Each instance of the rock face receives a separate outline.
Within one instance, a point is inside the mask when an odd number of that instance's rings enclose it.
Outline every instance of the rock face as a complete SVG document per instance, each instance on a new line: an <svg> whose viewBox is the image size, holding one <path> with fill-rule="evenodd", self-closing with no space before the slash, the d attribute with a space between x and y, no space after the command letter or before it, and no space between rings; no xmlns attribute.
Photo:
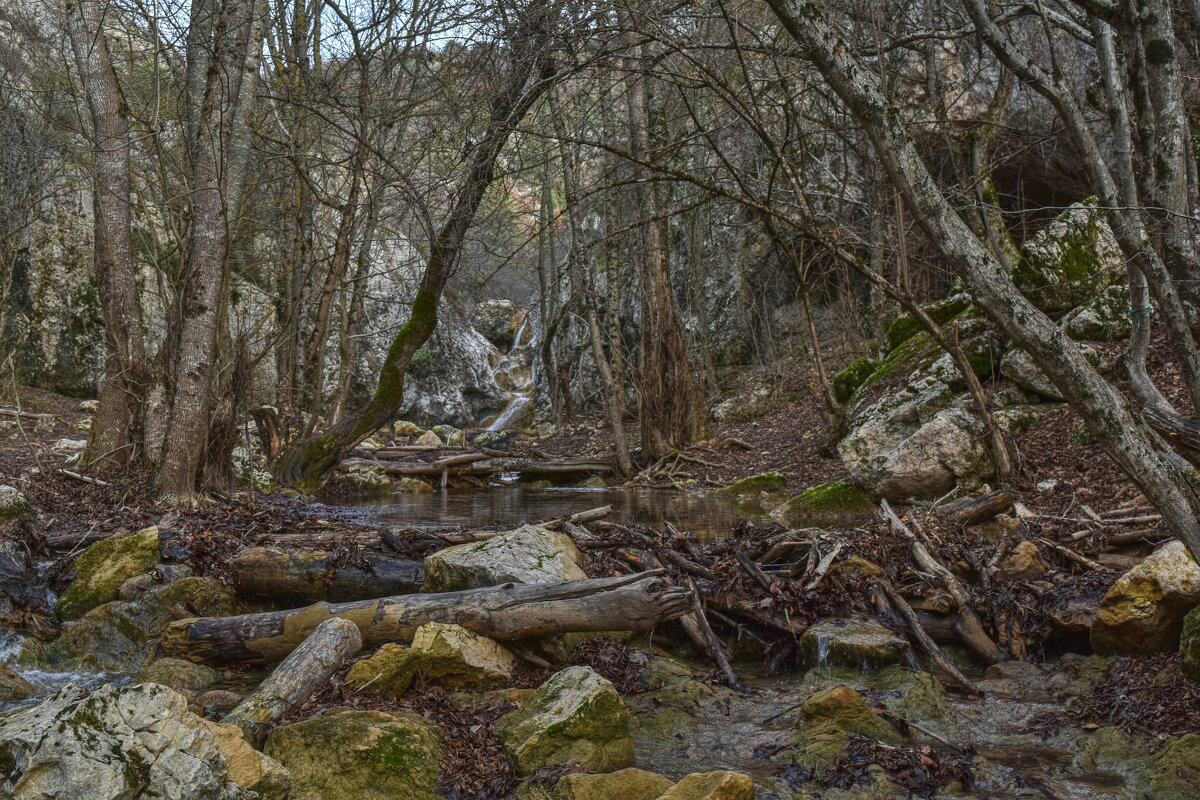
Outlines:
<svg viewBox="0 0 1200 800"><path fill-rule="evenodd" d="M555 796L564 800L649 800L656 800L672 786L672 781L662 776L636 768L628 768L605 774L571 773L561 778L555 788Z"/></svg>
<svg viewBox="0 0 1200 800"><path fill-rule="evenodd" d="M496 381L492 369L492 361L497 352L495 347L444 301L439 309L439 322L428 342L413 356L408 370L400 416L419 425L430 427L440 423L448 423L460 427L471 425L500 412L506 402L506 394Z"/></svg>
<svg viewBox="0 0 1200 800"><path fill-rule="evenodd" d="M6 768L0 794L20 800L124 800L135 797L160 797L181 800L249 800L254 790L265 799L279 800L287 795L288 778L278 764L252 750L239 736L235 739L226 730L187 711L185 697L163 686L147 684L119 689L107 684L90 693L73 683L38 705L11 715L0 729L0 761ZM247 783L236 783L234 773Z"/></svg>
<svg viewBox="0 0 1200 800"><path fill-rule="evenodd" d="M634 744L628 733L629 713L613 685L588 667L575 666L560 671L543 683L518 710L501 718L496 729L499 740L520 774L527 775L540 767L562 764L574 760L591 772L606 772L634 766Z"/></svg>
<svg viewBox="0 0 1200 800"><path fill-rule="evenodd" d="M881 667L890 664L899 663L908 649L907 641L893 633L874 619L861 617L847 619L831 618L823 620L809 627L801 638L799 649L802 665L806 669L819 666L837 666L857 669Z"/></svg>
<svg viewBox="0 0 1200 800"><path fill-rule="evenodd" d="M354 664L347 676L347 682L355 688L370 683L374 691L386 696L397 697L406 691L417 673L423 674L426 680L435 684L448 687L503 685L509 681L515 668L515 658L507 649L490 639L453 624L429 623L417 629L411 648L392 643L384 644L375 655Z"/></svg>
<svg viewBox="0 0 1200 800"><path fill-rule="evenodd" d="M475 306L471 321L477 331L499 350L508 351L513 346L519 320L519 310L512 301L505 299L488 299Z"/></svg>
<svg viewBox="0 0 1200 800"><path fill-rule="evenodd" d="M1182 543L1175 541L1161 547L1120 578L1103 598L1091 629L1091 644L1098 654L1115 654L1156 652L1175 648L1179 640L1185 614L1200 604L1200 569Z"/></svg>
<svg viewBox="0 0 1200 800"><path fill-rule="evenodd" d="M976 487L990 476L993 468L984 445L983 425L962 408L949 385L936 377L926 376L885 396L858 414L849 433L838 445L838 452L848 470L870 493L894 500L937 497L959 485L969 489Z"/></svg>
<svg viewBox="0 0 1200 800"><path fill-rule="evenodd" d="M526 525L514 531L482 541L454 546L429 555L425 560L425 591L440 592L461 590L507 583L549 583L583 579L587 577L578 565L581 555L571 540L562 534L532 525Z"/></svg>
<svg viewBox="0 0 1200 800"><path fill-rule="evenodd" d="M288 800L436 800L442 750L440 729L416 715L335 708L302 722L278 728L271 733L264 749L266 754L284 765L291 775L293 787Z"/></svg>
<svg viewBox="0 0 1200 800"><path fill-rule="evenodd" d="M1052 314L1064 312L1083 303L1111 284L1121 281L1125 278L1124 260L1112 232L1093 198L1071 206L1028 240L1022 248L1021 259L1013 277L1018 288L1040 309Z"/></svg>
<svg viewBox="0 0 1200 800"><path fill-rule="evenodd" d="M123 538L104 540L93 545L76 558L74 567L79 573L55 606L55 612L62 620L77 620L89 611L103 604L117 599L119 589L126 580L148 571L159 562L159 531L155 526Z"/></svg>
<svg viewBox="0 0 1200 800"><path fill-rule="evenodd" d="M821 527L833 528L852 527L869 522L875 513L875 506L863 490L840 482L834 482L813 487L798 495L772 511L771 516L791 528Z"/></svg>

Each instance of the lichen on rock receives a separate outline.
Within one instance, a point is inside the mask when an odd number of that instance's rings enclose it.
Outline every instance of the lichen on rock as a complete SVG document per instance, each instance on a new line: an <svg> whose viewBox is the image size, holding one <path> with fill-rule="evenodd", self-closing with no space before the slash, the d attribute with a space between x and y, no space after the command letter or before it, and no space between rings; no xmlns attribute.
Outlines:
<svg viewBox="0 0 1200 800"><path fill-rule="evenodd" d="M516 530L481 541L458 545L438 551L425 558L425 591L443 592L497 585L508 582L523 583L550 583L583 579L587 576L578 565L581 555L572 541L564 535L535 525L524 525Z"/></svg>

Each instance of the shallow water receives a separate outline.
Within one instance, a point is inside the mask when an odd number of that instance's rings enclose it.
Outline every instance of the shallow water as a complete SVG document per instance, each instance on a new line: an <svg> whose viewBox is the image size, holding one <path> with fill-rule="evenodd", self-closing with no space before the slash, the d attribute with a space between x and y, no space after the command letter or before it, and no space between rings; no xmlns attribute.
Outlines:
<svg viewBox="0 0 1200 800"><path fill-rule="evenodd" d="M727 537L733 527L743 520L766 518L766 512L760 507L709 496L674 492L619 489L529 488L515 486L493 486L488 489L451 490L429 494L396 494L364 506L374 517L386 523L427 530L454 527L468 528L495 525L505 528L571 514L605 505L614 507L609 519L618 523L639 523L656 526L669 522L680 530L692 532L703 542Z"/></svg>

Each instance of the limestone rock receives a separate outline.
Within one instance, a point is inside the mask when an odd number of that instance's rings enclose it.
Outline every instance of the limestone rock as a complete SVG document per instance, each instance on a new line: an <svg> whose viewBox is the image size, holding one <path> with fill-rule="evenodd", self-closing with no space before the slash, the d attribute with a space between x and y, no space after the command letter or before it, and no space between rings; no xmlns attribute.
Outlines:
<svg viewBox="0 0 1200 800"><path fill-rule="evenodd" d="M351 466L344 474L345 481L357 492L367 495L383 495L392 493L392 483L384 468L376 466Z"/></svg>
<svg viewBox="0 0 1200 800"><path fill-rule="evenodd" d="M997 578L1004 581L1030 581L1038 579L1046 572L1046 566L1036 545L1029 541L1020 541L1013 550L999 562Z"/></svg>
<svg viewBox="0 0 1200 800"><path fill-rule="evenodd" d="M515 303L507 299L490 299L479 303L475 308L471 320L474 327L480 334L500 350L507 351L512 348L517 329L520 312Z"/></svg>
<svg viewBox="0 0 1200 800"><path fill-rule="evenodd" d="M800 710L801 737L795 759L799 765L824 771L834 763L851 733L889 744L900 744L905 738L887 722L870 711L862 695L848 686L837 686L818 691L805 701Z"/></svg>
<svg viewBox="0 0 1200 800"><path fill-rule="evenodd" d="M1063 326L1069 337L1075 340L1100 341L1117 341L1128 338L1131 333L1130 305L1128 287L1124 285L1115 285L1109 287L1091 299L1084 305L1071 311L1063 320Z"/></svg>
<svg viewBox="0 0 1200 800"><path fill-rule="evenodd" d="M290 773L276 760L255 750L245 739L242 730L235 725L217 722L201 718L193 720L188 716L189 724L206 731L213 737L217 749L226 764L228 778L239 786L255 792L261 800L284 800L288 798L291 786Z"/></svg>
<svg viewBox="0 0 1200 800"><path fill-rule="evenodd" d="M18 673L8 666L0 665L0 702L13 702L27 699L36 693L35 687L27 681Z"/></svg>
<svg viewBox="0 0 1200 800"><path fill-rule="evenodd" d="M0 485L0 520L23 519L30 519L35 515L35 511L21 492L10 485Z"/></svg>
<svg viewBox="0 0 1200 800"><path fill-rule="evenodd" d="M625 768L634 765L634 744L628 733L629 713L613 685L588 667L573 666L560 671L543 683L519 709L502 717L497 724L496 733L506 753L521 775L528 775L540 767L562 764L575 759L588 771L603 772Z"/></svg>
<svg viewBox="0 0 1200 800"><path fill-rule="evenodd" d="M90 693L73 683L39 704L11 715L0 729L0 762L7 766L0 788L0 795L18 800L126 800L133 797L161 797L179 800L246 800L254 796L232 778L229 759L246 761L235 772L249 782L249 760L262 758L243 742L239 753L228 736L223 746L210 730L211 724L188 712L183 695L153 683L119 689L108 683ZM284 789L262 794L276 800L286 795L286 777L277 765L260 763L262 774L271 773L273 785Z"/></svg>
<svg viewBox="0 0 1200 800"><path fill-rule="evenodd" d="M659 800L753 800L755 796L755 786L752 778L744 774L730 771L718 771L706 773L695 773L688 775L661 795Z"/></svg>
<svg viewBox="0 0 1200 800"><path fill-rule="evenodd" d="M656 800L672 787L672 781L662 776L636 768L626 768L615 772L602 774L570 773L561 778L555 788L554 796L563 800Z"/></svg>
<svg viewBox="0 0 1200 800"><path fill-rule="evenodd" d="M1180 643L1180 652L1184 672L1194 679L1200 682L1200 605L1185 616Z"/></svg>
<svg viewBox="0 0 1200 800"><path fill-rule="evenodd" d="M75 620L96 607L117 599L120 586L128 579L148 571L159 562L159 531L155 526L123 538L102 540L93 545L76 558L73 566L79 573L55 606L55 613L63 620Z"/></svg>
<svg viewBox="0 0 1200 800"><path fill-rule="evenodd" d="M1074 204L1036 233L1023 245L1020 262L1013 276L1018 289L1038 308L1049 313L1063 312L1081 304L1108 286L1124 280L1126 272L1123 257L1112 232L1093 197L1083 202Z"/></svg>
<svg viewBox="0 0 1200 800"><path fill-rule="evenodd" d="M288 800L438 800L437 787L443 753L441 730L417 715L335 708L304 721L275 729L268 738L263 752L281 763L291 775L293 787Z"/></svg>
<svg viewBox="0 0 1200 800"><path fill-rule="evenodd" d="M1200 735L1191 735L1170 738L1151 760L1150 765L1149 797L1159 800L1190 800L1200 795Z"/></svg>
<svg viewBox="0 0 1200 800"><path fill-rule="evenodd" d="M430 447L440 447L444 444L439 436L433 430L427 430L418 437L416 445Z"/></svg>
<svg viewBox="0 0 1200 800"><path fill-rule="evenodd" d="M1156 652L1175 648L1178 642L1185 614L1200 604L1200 568L1182 543L1174 541L1161 547L1124 575L1111 587L1102 600L1091 630L1091 644L1098 654L1115 654Z"/></svg>
<svg viewBox="0 0 1200 800"><path fill-rule="evenodd" d="M838 666L856 669L879 667L900 662L908 648L907 641L893 633L874 619L863 617L847 618L833 618L825 619L809 627L801 637L799 651L802 664L805 669L819 666Z"/></svg>
<svg viewBox="0 0 1200 800"><path fill-rule="evenodd" d="M772 511L771 516L783 524L793 528L819 527L828 528L847 528L865 524L875 515L875 506L862 490L842 482L833 482L809 488Z"/></svg>
<svg viewBox="0 0 1200 800"><path fill-rule="evenodd" d="M396 420L393 425L393 433L399 436L418 437L424 434L425 430L419 426L406 420Z"/></svg>
<svg viewBox="0 0 1200 800"><path fill-rule="evenodd" d="M139 599L151 591L179 580L194 576L194 571L190 566L183 564L159 564L149 572L136 576L127 580L119 587L117 596L119 600L128 601Z"/></svg>
<svg viewBox="0 0 1200 800"><path fill-rule="evenodd" d="M243 699L241 695L227 690L213 689L200 694L193 702L191 708L199 715L206 718L217 718L222 717L238 705Z"/></svg>
<svg viewBox="0 0 1200 800"><path fill-rule="evenodd" d="M218 672L210 667L181 659L168 657L159 659L139 671L133 680L139 683L155 683L177 690L199 691L217 681L219 677Z"/></svg>
<svg viewBox="0 0 1200 800"><path fill-rule="evenodd" d="M384 644L375 655L355 663L347 675L348 684L357 687L369 684L374 691L385 696L398 697L406 691L417 673L422 673L429 682L446 687L483 686L505 685L511 679L516 659L507 649L490 639L453 624L428 623L417 628L411 648L392 643Z"/></svg>
<svg viewBox="0 0 1200 800"><path fill-rule="evenodd" d="M440 592L460 590L508 583L548 583L583 579L587 577L578 565L581 555L571 540L562 534L532 525L525 525L517 530L482 541L459 545L438 551L425 558L425 591Z"/></svg>
<svg viewBox="0 0 1200 800"><path fill-rule="evenodd" d="M1006 353L1002 359L1000 368L1001 374L1023 389L1033 392L1038 395L1057 401L1062 401L1063 397L1057 388L1035 362L1030 354L1023 349L1013 348Z"/></svg>

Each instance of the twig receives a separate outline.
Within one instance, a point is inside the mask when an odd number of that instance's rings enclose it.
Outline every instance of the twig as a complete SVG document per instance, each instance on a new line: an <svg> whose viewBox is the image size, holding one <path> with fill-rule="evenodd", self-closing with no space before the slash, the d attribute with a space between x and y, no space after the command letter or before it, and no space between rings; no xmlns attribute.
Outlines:
<svg viewBox="0 0 1200 800"><path fill-rule="evenodd" d="M111 486L108 482L69 470L61 468L57 470L58 473L73 479L89 484L101 487L107 487Z"/></svg>
<svg viewBox="0 0 1200 800"><path fill-rule="evenodd" d="M936 664L962 688L975 695L982 694L974 684L946 658L945 654L924 630L915 611L886 581L876 579L875 582L891 603L908 623L914 639Z"/></svg>
<svg viewBox="0 0 1200 800"><path fill-rule="evenodd" d="M1102 565L1094 561L1063 546L1044 538L1038 537L1038 541L1043 543L1070 560L1088 569L1101 569Z"/></svg>

